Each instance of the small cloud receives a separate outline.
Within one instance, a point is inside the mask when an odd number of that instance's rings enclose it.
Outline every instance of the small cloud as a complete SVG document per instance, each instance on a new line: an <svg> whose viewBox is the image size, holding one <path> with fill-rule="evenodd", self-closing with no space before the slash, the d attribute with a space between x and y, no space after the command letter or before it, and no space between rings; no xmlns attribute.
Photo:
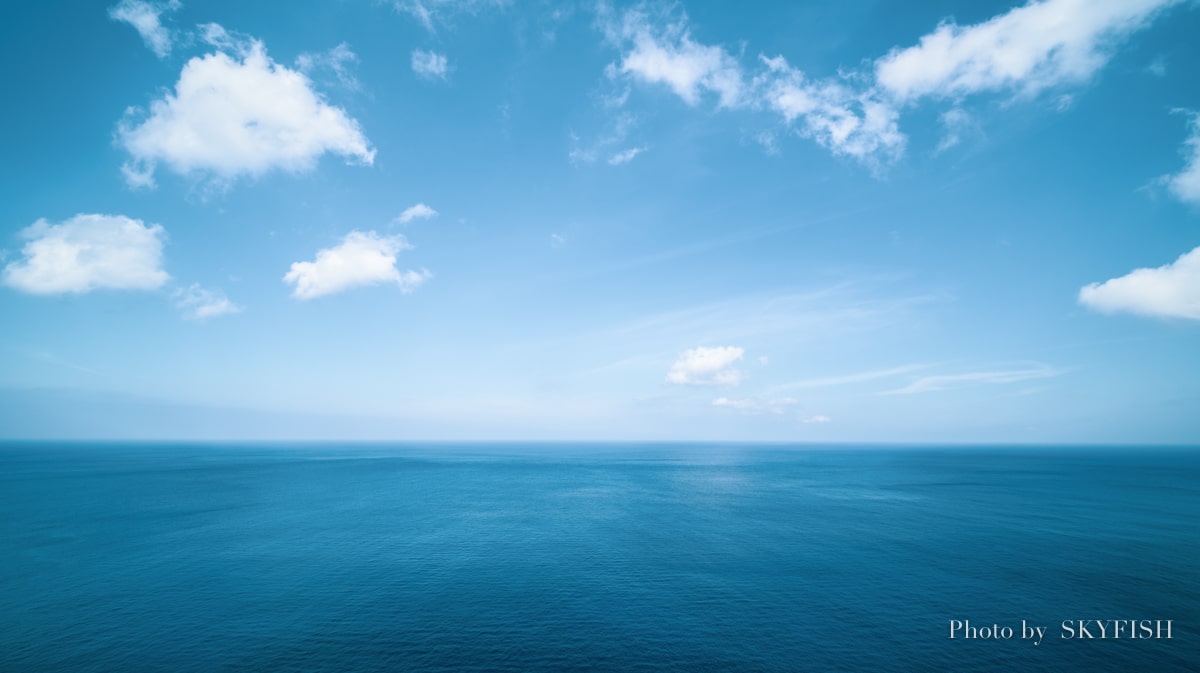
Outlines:
<svg viewBox="0 0 1200 673"><path fill-rule="evenodd" d="M642 152L646 151L647 147L636 147L623 150L612 155L607 162L611 165L619 165L627 163L631 161Z"/></svg>
<svg viewBox="0 0 1200 673"><path fill-rule="evenodd" d="M580 137L573 132L569 132L572 148L567 155L572 163L592 163L605 154L609 155L607 163L614 166L629 162L639 154L647 150L645 146L628 148L617 152L615 148L625 143L632 130L637 124L636 118L628 113L621 113L614 118L610 131L596 138L590 145L582 144Z"/></svg>
<svg viewBox="0 0 1200 673"><path fill-rule="evenodd" d="M358 61L358 56L343 42L326 52L320 53L304 53L297 57L296 61L298 69L305 74L310 74L319 69L325 69L332 72L340 84L347 89L353 91L361 91L361 85L353 73L352 68Z"/></svg>
<svg viewBox="0 0 1200 673"><path fill-rule="evenodd" d="M804 418L800 422L807 424L824 424L832 422L832 420L829 416L821 415L816 415Z"/></svg>
<svg viewBox="0 0 1200 673"><path fill-rule="evenodd" d="M411 56L411 68L417 75L430 80L437 79L445 80L449 69L448 62L445 55L420 49L413 49Z"/></svg>
<svg viewBox="0 0 1200 673"><path fill-rule="evenodd" d="M623 49L621 61L605 72L611 80L621 73L644 83L666 85L689 106L696 106L704 94L715 93L720 107L733 107L743 103L746 89L741 69L736 59L722 47L702 44L692 39L686 15L664 21L655 21L639 8L626 11L618 21L610 19L604 27L608 40Z"/></svg>
<svg viewBox="0 0 1200 673"><path fill-rule="evenodd" d="M728 408L748 414L765 414L780 415L785 413L792 407L798 404L797 400L790 398L784 398L763 400L756 398L733 399L725 397L720 397L712 401L713 406Z"/></svg>
<svg viewBox="0 0 1200 673"><path fill-rule="evenodd" d="M1157 77L1165 77L1167 73L1167 65L1165 57L1159 56L1152 61L1146 68L1146 72Z"/></svg>
<svg viewBox="0 0 1200 673"><path fill-rule="evenodd" d="M203 320L224 315L240 313L244 308L233 303L222 292L203 289L199 284L194 283L187 288L176 291L174 295L176 307L183 312L184 318L192 320Z"/></svg>
<svg viewBox="0 0 1200 673"><path fill-rule="evenodd" d="M304 300L337 293L356 287L389 283L397 285L403 293L409 293L433 276L427 271L397 270L396 261L397 254L412 247L403 236L380 236L375 232L352 231L335 247L319 250L313 262L295 262L282 280L295 286L292 296Z"/></svg>
<svg viewBox="0 0 1200 673"><path fill-rule="evenodd" d="M731 365L744 357L744 348L730 346L721 347L702 347L686 350L672 366L666 377L667 381L675 384L694 385L738 385L743 377L742 373Z"/></svg>
<svg viewBox="0 0 1200 673"><path fill-rule="evenodd" d="M43 295L73 293L79 294L98 289L149 290L161 287L170 278L162 268L162 250L165 233L161 225L146 226L142 221L119 215L79 214L60 224L52 224L42 218L19 233L28 241L22 249L23 259L7 264L3 272L3 284L24 292Z"/></svg>
<svg viewBox="0 0 1200 673"><path fill-rule="evenodd" d="M1200 205L1200 114L1186 110L1175 111L1189 115L1190 129L1190 135L1185 141L1183 151L1185 162L1184 168L1178 173L1160 178L1160 182L1164 183L1171 194L1183 202Z"/></svg>
<svg viewBox="0 0 1200 673"><path fill-rule="evenodd" d="M123 0L108 10L111 19L127 23L135 28L145 43L160 59L168 56L173 47L174 39L171 31L161 23L162 14L178 10L183 5L177 0L171 0L167 2L150 2L142 0Z"/></svg>
<svg viewBox="0 0 1200 673"><path fill-rule="evenodd" d="M970 115L960 107L956 107L947 111L939 117L943 128L943 136L933 154L939 154L960 144L964 136L975 129L975 125Z"/></svg>
<svg viewBox="0 0 1200 673"><path fill-rule="evenodd" d="M1140 268L1120 277L1100 283L1093 283L1081 288L1079 295L1080 303L1092 309L1105 313L1125 312L1156 317L1171 317L1200 320L1200 246L1180 256L1175 262L1155 268Z"/></svg>
<svg viewBox="0 0 1200 673"><path fill-rule="evenodd" d="M760 132L753 138L763 149L768 156L777 156L781 154L778 138L774 132Z"/></svg>
<svg viewBox="0 0 1200 673"><path fill-rule="evenodd" d="M761 366L765 366L769 363L769 359L768 356L759 356L758 361Z"/></svg>
<svg viewBox="0 0 1200 673"><path fill-rule="evenodd" d="M550 237L551 239L551 246L556 249L559 249L565 246L567 242L564 237L556 233L551 233Z"/></svg>
<svg viewBox="0 0 1200 673"><path fill-rule="evenodd" d="M423 203L419 203L404 210L394 221L401 224L408 223L416 219L428 219L439 215L437 211Z"/></svg>

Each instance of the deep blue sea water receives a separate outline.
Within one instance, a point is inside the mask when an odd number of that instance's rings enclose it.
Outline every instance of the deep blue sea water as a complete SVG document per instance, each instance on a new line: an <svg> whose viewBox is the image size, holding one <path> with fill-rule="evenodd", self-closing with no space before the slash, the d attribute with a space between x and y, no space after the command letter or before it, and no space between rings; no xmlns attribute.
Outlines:
<svg viewBox="0 0 1200 673"><path fill-rule="evenodd" d="M340 445L0 444L0 672L99 671L961 671L1200 671L1200 451L1126 448L811 448L786 446L521 444ZM1172 619L1172 639L1062 639L1062 619ZM1012 640L948 639L952 619L1017 628ZM1049 627L1040 646L1020 638L1020 621Z"/></svg>

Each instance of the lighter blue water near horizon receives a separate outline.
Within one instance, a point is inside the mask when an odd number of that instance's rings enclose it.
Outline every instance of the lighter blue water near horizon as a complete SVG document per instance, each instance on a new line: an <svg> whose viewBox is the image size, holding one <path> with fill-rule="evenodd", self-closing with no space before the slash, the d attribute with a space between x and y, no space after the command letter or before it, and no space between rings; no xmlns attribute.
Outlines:
<svg viewBox="0 0 1200 673"><path fill-rule="evenodd" d="M875 448L705 444L287 444L0 443L0 671L869 671L1200 671L1200 451L1126 448ZM1172 639L1061 640L1063 619L1173 619ZM1012 640L947 639L951 619L1016 628ZM1020 637L1021 620L1049 628L1040 646Z"/></svg>

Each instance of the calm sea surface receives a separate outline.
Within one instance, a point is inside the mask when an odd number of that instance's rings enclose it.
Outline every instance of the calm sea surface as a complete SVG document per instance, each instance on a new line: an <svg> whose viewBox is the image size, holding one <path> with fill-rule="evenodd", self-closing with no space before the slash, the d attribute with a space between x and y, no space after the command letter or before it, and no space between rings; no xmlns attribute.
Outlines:
<svg viewBox="0 0 1200 673"><path fill-rule="evenodd" d="M1200 450L1049 448L809 448L788 446L517 444L341 445L0 444L0 671L659 671L1200 671ZM1063 619L1171 619L1173 639L1061 639ZM950 619L1014 628L1012 640L948 639ZM1040 646L1021 638L1021 621L1048 628Z"/></svg>

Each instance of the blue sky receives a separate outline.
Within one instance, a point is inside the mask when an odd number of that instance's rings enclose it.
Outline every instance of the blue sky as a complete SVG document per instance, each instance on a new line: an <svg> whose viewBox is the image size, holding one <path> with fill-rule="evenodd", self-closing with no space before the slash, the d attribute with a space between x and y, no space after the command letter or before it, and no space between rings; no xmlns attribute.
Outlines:
<svg viewBox="0 0 1200 673"><path fill-rule="evenodd" d="M1173 0L885 3L646 3L473 0L301 1L290 4L124 0L118 3L17 3L4 9L3 199L0 203L0 436L9 438L610 439L955 442L1198 442L1200 430L1200 88L1193 74L1200 57L1200 6Z"/></svg>

